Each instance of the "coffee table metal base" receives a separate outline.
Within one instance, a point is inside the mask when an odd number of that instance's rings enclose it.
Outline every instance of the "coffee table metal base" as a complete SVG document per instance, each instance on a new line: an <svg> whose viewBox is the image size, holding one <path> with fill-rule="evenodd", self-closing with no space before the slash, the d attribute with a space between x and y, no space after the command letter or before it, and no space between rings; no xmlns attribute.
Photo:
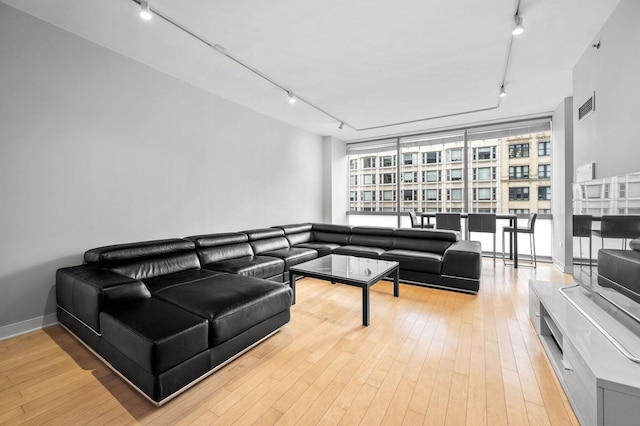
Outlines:
<svg viewBox="0 0 640 426"><path fill-rule="evenodd" d="M370 322L370 287L384 278L367 284L350 281L339 277L327 277L326 275L309 273L310 272L295 272L289 271L289 283L293 291L293 304L296 304L296 299L295 276L304 276L324 280L328 280L334 283L339 283L363 288L362 289L362 324L365 326L369 326ZM393 275L394 284L394 297L399 297L399 267L398 265L389 272Z"/></svg>

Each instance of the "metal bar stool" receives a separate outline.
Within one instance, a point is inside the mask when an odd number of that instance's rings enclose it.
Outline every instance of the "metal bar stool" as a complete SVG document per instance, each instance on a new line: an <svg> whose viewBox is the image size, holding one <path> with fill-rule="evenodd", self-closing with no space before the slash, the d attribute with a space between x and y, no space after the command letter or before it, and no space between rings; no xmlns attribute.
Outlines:
<svg viewBox="0 0 640 426"><path fill-rule="evenodd" d="M580 253L580 265L583 265L582 260L583 260L582 249L582 238L585 237L589 238L589 270L591 275L592 263L592 223L593 219L592 215L573 215L573 237L578 237L579 241Z"/></svg>
<svg viewBox="0 0 640 426"><path fill-rule="evenodd" d="M410 210L409 215L411 222L411 227L414 228L433 228L434 224L424 224L424 226L422 226L420 221L418 221L416 213Z"/></svg>
<svg viewBox="0 0 640 426"><path fill-rule="evenodd" d="M514 229L512 226L507 227L503 227L502 238L502 255L503 261L505 265L507 264L505 260L504 250L505 244L505 233L513 233L513 238L517 238L518 234L522 233L524 234L528 234L530 238L530 247L532 255L532 264L533 268L537 268L537 263L535 247L535 240L534 236L535 228L535 224L537 217L537 213L530 213L527 227L518 227L516 232L514 234Z"/></svg>
<svg viewBox="0 0 640 426"><path fill-rule="evenodd" d="M604 239L607 238L623 239L623 248L626 248L626 240L640 237L640 215L603 215L601 219L601 226L599 230L592 230L592 235L602 238L602 245L604 249Z"/></svg>
<svg viewBox="0 0 640 426"><path fill-rule="evenodd" d="M469 234L472 232L489 233L493 233L493 262L495 267L496 257L496 214L482 213L469 213L467 217L467 229Z"/></svg>
<svg viewBox="0 0 640 426"><path fill-rule="evenodd" d="M436 229L449 230L455 231L457 235L460 235L461 227L461 213L436 213L435 220Z"/></svg>

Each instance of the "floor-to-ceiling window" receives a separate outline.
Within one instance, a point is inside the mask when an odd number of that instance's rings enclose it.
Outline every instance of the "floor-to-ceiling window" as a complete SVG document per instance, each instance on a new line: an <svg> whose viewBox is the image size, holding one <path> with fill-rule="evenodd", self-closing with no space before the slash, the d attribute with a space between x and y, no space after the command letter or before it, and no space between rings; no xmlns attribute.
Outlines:
<svg viewBox="0 0 640 426"><path fill-rule="evenodd" d="M349 168L349 205L352 212L464 212L532 213L549 214L551 194L550 178L551 160L550 121L546 119L518 123L476 127L448 132L435 133L348 144Z"/></svg>
<svg viewBox="0 0 640 426"><path fill-rule="evenodd" d="M551 125L549 118L482 126L473 126L442 132L434 132L347 144L349 171L348 191L350 223L386 226L408 226L407 212L460 212L511 213L525 216L534 212L539 213L539 227L550 226L551 200Z"/></svg>

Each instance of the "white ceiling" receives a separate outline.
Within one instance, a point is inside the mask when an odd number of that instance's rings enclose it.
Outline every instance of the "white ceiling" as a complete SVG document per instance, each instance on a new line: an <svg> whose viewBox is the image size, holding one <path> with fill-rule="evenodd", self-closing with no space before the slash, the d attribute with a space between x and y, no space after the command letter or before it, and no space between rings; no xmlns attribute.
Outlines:
<svg viewBox="0 0 640 426"><path fill-rule="evenodd" d="M132 0L2 0L7 4L205 90L314 133L352 140L553 112L563 98L572 94L572 68L592 42L619 0L522 0L520 10L526 32L514 38L505 84L508 96L501 99L497 109L369 130L354 130L497 107L517 0L272 0L268 1L232 0L151 0L150 6L208 41L223 46L228 52L346 123L341 131L337 121L300 102L290 106L285 92L157 17L147 23L137 17L138 5Z"/></svg>

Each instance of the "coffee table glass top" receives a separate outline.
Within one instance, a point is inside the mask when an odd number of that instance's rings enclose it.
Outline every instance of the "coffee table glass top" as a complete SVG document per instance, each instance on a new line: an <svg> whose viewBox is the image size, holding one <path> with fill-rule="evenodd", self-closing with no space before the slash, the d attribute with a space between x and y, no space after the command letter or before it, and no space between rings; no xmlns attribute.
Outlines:
<svg viewBox="0 0 640 426"><path fill-rule="evenodd" d="M365 283L370 283L373 279L378 280L399 265L397 262L372 259L332 254L296 265L289 269L293 272L312 273L318 275L325 275L329 277Z"/></svg>

